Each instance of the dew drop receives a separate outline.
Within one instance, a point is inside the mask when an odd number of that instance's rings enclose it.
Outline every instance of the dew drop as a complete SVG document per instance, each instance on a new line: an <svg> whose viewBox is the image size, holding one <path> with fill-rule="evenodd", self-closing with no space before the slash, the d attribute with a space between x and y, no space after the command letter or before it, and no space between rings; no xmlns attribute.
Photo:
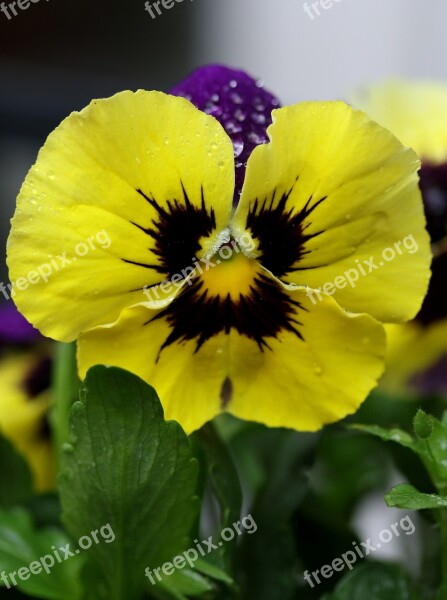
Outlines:
<svg viewBox="0 0 447 600"><path fill-rule="evenodd" d="M314 366L314 371L316 375L322 375L323 371L323 368L321 366L317 365Z"/></svg>
<svg viewBox="0 0 447 600"><path fill-rule="evenodd" d="M253 122L260 125L265 124L266 120L266 116L263 113L259 112L261 113L252 113L251 117Z"/></svg>
<svg viewBox="0 0 447 600"><path fill-rule="evenodd" d="M265 139L255 132L250 132L247 137L250 142L257 145L260 144L264 143Z"/></svg>
<svg viewBox="0 0 447 600"><path fill-rule="evenodd" d="M232 139L234 151L234 156L237 157L241 155L244 149L244 142L241 136L237 136Z"/></svg>
<svg viewBox="0 0 447 600"><path fill-rule="evenodd" d="M245 121L247 115L246 114L242 109L237 109L234 113L234 117L237 121L241 122Z"/></svg>
<svg viewBox="0 0 447 600"><path fill-rule="evenodd" d="M54 180L55 179L55 175L54 171L50 170L49 170L47 174L47 175L50 180Z"/></svg>
<svg viewBox="0 0 447 600"><path fill-rule="evenodd" d="M225 128L226 132L230 135L236 133L240 133L242 130L242 126L234 121L230 120L225 123Z"/></svg>

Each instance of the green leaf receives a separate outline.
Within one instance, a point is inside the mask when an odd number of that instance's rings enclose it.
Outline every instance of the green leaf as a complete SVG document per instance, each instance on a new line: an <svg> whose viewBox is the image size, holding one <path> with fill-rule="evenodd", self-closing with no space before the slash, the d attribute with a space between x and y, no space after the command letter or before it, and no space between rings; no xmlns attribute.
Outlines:
<svg viewBox="0 0 447 600"><path fill-rule="evenodd" d="M416 414L413 420L413 428L418 438L424 440L429 439L432 435L434 430L433 419L426 413L423 410L419 409Z"/></svg>
<svg viewBox="0 0 447 600"><path fill-rule="evenodd" d="M399 429L395 429L387 430L378 426L356 425L350 426L354 429L377 436L386 441L392 441L400 445L410 449L418 455L424 464L433 482L438 489L447 491L447 425L430 415L424 415L424 426L427 434L429 428L432 432L424 439L415 439L407 433Z"/></svg>
<svg viewBox="0 0 447 600"><path fill-rule="evenodd" d="M285 430L263 430L264 448L271 458L266 482L256 498L250 514L257 525L257 530L251 534L243 536L238 558L239 576L243 590L242 597L246 600L291 600L296 597L297 579L295 575L298 563L296 540L293 528L293 517L307 490L307 476L303 471L303 464L312 436Z"/></svg>
<svg viewBox="0 0 447 600"><path fill-rule="evenodd" d="M222 587L222 583L227 587L234 585L234 581L223 571L204 560L199 558L194 564L194 569L184 568L181 570L176 570L171 576L163 578L162 582L158 582L155 576L152 577L156 583L156 587L151 587L150 592L155 597L160 600L186 600L191 597L199 597L211 593L213 598L215 597L216 589Z"/></svg>
<svg viewBox="0 0 447 600"><path fill-rule="evenodd" d="M420 600L420 597L413 584L405 573L400 567L395 565L371 562L365 563L347 574L336 587L333 593L325 596L323 600Z"/></svg>
<svg viewBox="0 0 447 600"><path fill-rule="evenodd" d="M16 450L9 440L0 435L0 459L1 463L0 476L0 507L9 507L24 504L32 498L33 494L33 481L31 472L25 459Z"/></svg>
<svg viewBox="0 0 447 600"><path fill-rule="evenodd" d="M157 590L156 595L161 598L177 600L186 600L189 598L196 598L213 591L213 586L208 580L195 570L186 569L177 570L170 576L164 578L162 582L157 585Z"/></svg>
<svg viewBox="0 0 447 600"><path fill-rule="evenodd" d="M227 573L214 565L203 559L199 558L195 563L195 569L209 578L214 580L225 584L229 586L233 585L234 581Z"/></svg>
<svg viewBox="0 0 447 600"><path fill-rule="evenodd" d="M208 423L197 432L197 436L204 451L205 459L207 464L211 485L221 508L222 517L221 522L221 529L229 527L239 519L241 513L242 499L242 493L239 478L231 455L226 445L217 432L213 423Z"/></svg>
<svg viewBox="0 0 447 600"><path fill-rule="evenodd" d="M415 510L428 509L434 509L447 507L447 497L434 494L427 494L419 492L416 488L409 484L399 484L385 494L385 500L388 506L398 508Z"/></svg>
<svg viewBox="0 0 447 600"><path fill-rule="evenodd" d="M83 562L81 556L70 557L59 564L54 549L58 552L59 557L63 559L65 555L57 550L67 545L70 541L66 534L59 530L36 530L33 525L29 514L23 509L0 509L0 573L4 571L6 575L6 582L0 580L0 585L7 587L6 583L12 587L16 580L18 589L33 597L52 600L78 600L81 596L79 572ZM40 561L41 573L36 574L21 572L22 577L30 577L23 582L17 574L19 570L41 560L42 557L47 565L48 574ZM34 565L33 570L38 572L38 566ZM16 572L13 579L10 574Z"/></svg>
<svg viewBox="0 0 447 600"><path fill-rule="evenodd" d="M99 543L92 546L88 553L95 565L95 577L90 582L88 600L138 600L146 584L145 569L159 567L189 546L190 532L199 508L195 492L197 480L197 463L192 459L189 440L177 422L164 422L162 408L155 391L139 378L121 369L98 366L90 370L81 390L81 400L71 408L70 421L73 443L65 449L60 486L64 523L74 537L82 536L109 524L115 536L113 543ZM179 402L183 401L179 390Z"/></svg>
<svg viewBox="0 0 447 600"><path fill-rule="evenodd" d="M368 433L380 438L385 441L392 441L400 445L411 449L418 453L417 444L413 439L411 435L401 429L395 428L388 430L379 426L371 425L354 424L350 426L352 429L366 433Z"/></svg>

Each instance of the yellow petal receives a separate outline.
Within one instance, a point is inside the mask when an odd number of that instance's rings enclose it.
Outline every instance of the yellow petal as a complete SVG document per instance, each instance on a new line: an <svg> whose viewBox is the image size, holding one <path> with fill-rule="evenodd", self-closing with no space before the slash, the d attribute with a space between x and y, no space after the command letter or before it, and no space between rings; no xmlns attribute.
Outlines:
<svg viewBox="0 0 447 600"><path fill-rule="evenodd" d="M417 175L419 161L414 151L403 147L394 136L361 113L340 102L308 102L274 111L274 122L268 131L271 143L256 148L250 158L240 204L233 221L233 228L236 238L248 229L257 244L255 254L261 263L276 276L289 283L323 289L347 310L358 313L365 312L384 322L397 322L410 319L418 312L427 288L429 276L430 251Z"/></svg>
<svg viewBox="0 0 447 600"><path fill-rule="evenodd" d="M264 347L232 327L229 332L219 331L199 347L196 340L177 341L161 349L173 329L166 318L153 319L154 313L142 306L124 311L116 325L92 330L81 336L78 345L78 358L82 377L91 366L99 363L127 368L153 385L159 394L167 418L178 420L189 433L220 412L228 411L239 417L273 426L281 426L310 431L318 429L355 411L381 375L385 350L385 336L382 325L369 316L346 314L330 297L315 305L304 291L300 289L290 293L290 298L302 307L295 306L293 330L281 330L277 336L266 336ZM271 314L272 324L278 315ZM176 301L168 307L174 311Z"/></svg>
<svg viewBox="0 0 447 600"><path fill-rule="evenodd" d="M391 81L381 85L375 86L353 93L350 99L353 105L367 112L369 116L394 133L404 144L413 148L423 160L438 163L446 162L447 158L447 84L424 81Z"/></svg>
<svg viewBox="0 0 447 600"><path fill-rule="evenodd" d="M166 319L153 320L155 312L141 306L125 310L116 325L96 328L81 335L78 341L78 360L80 377L84 378L89 368L97 364L116 366L129 370L151 384L156 390L163 404L166 419L175 419L189 432L198 428L220 412L220 390L226 375L226 364L223 353L226 336L221 334L204 345L199 352L195 353L196 345L194 341L168 346L160 353L160 349L172 331Z"/></svg>
<svg viewBox="0 0 447 600"><path fill-rule="evenodd" d="M2 358L0 362L0 387L1 391L0 408L0 431L15 447L28 463L32 472L36 491L42 492L54 489L55 485L55 466L54 453L50 441L43 433L42 428L50 406L50 397L49 392L44 392L33 398L29 398L23 387L23 380L38 355L29 352L18 355L12 354Z"/></svg>
<svg viewBox="0 0 447 600"><path fill-rule="evenodd" d="M418 388L414 382L425 373L435 367L438 362L447 357L447 319L442 319L425 326L416 321L403 325L391 325L386 327L388 342L386 361L386 370L380 383L381 387L391 393L400 394L413 394L418 393Z"/></svg>
<svg viewBox="0 0 447 600"><path fill-rule="evenodd" d="M11 281L15 283L15 301L21 312L47 336L64 341L74 340L80 332L95 326L114 322L124 308L146 302L143 288L160 282L190 265L193 257L208 250L222 229L226 228L231 211L234 186L234 161L231 141L215 119L201 112L186 100L157 92L121 92L110 99L94 101L85 109L68 117L49 137L24 183L19 196L8 245L8 260ZM160 248L169 241L168 255L161 259Z"/></svg>

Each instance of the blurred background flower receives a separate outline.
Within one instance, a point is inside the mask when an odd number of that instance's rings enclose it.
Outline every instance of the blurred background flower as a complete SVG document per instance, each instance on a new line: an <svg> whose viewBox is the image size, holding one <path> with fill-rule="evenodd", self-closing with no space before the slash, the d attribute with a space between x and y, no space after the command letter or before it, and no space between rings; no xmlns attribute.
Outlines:
<svg viewBox="0 0 447 600"><path fill-rule="evenodd" d="M395 81L364 90L352 96L353 104L364 110L380 123L389 129L405 144L415 149L421 159L420 186L423 196L428 231L431 238L433 252L432 273L429 290L421 309L413 323L388 327L388 362L387 371L381 384L391 392L397 393L447 396L447 172L447 85L439 83L400 81Z"/></svg>
<svg viewBox="0 0 447 600"><path fill-rule="evenodd" d="M11 304L0 308L0 433L9 440L28 463L32 472L36 491L43 492L54 488L54 462L49 423L51 369L52 365L50 342L46 340L17 312L14 306Z"/></svg>

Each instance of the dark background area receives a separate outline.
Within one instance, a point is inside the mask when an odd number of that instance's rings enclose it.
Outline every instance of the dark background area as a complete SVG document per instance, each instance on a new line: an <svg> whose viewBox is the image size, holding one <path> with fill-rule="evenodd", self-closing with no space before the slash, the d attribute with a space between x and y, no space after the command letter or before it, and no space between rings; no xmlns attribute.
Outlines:
<svg viewBox="0 0 447 600"><path fill-rule="evenodd" d="M24 176L35 159L38 150L51 130L73 110L80 110L95 98L106 97L124 89L152 89L167 90L181 79L193 68L191 54L192 40L190 2L179 3L154 20L144 9L144 0L132 0L126 3L115 0L41 0L25 10L16 9L18 14L9 19L0 11L0 200L1 204L0 239L1 249L5 246L17 194ZM3 256L0 262L0 281L8 282Z"/></svg>

